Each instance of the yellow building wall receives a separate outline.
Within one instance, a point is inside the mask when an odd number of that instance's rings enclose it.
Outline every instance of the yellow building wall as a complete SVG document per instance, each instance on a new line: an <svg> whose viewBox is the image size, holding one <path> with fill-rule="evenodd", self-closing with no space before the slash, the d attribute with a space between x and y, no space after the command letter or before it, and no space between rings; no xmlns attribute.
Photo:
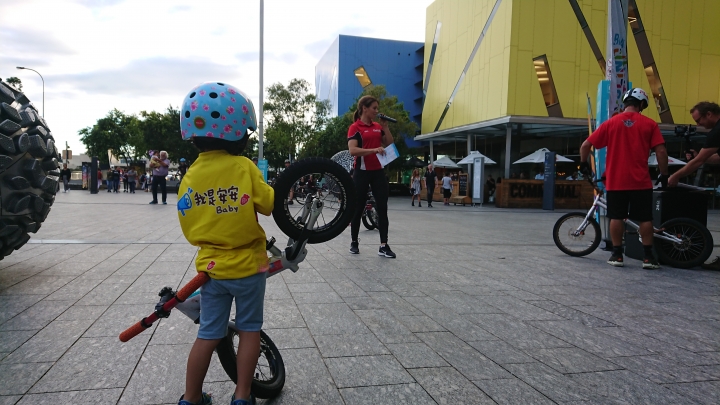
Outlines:
<svg viewBox="0 0 720 405"><path fill-rule="evenodd" d="M594 113L598 82L604 78L568 0L504 0L440 129L446 129L508 115L548 116L532 62L533 57L545 54L548 60L564 117L586 118L588 93ZM720 14L720 0L636 0L675 123L692 123L688 111L698 100L720 101L720 25L716 22ZM427 8L425 48L425 67L428 62L437 20L443 24L423 113L422 133L433 132L443 110L496 0L437 0ZM607 0L578 0L601 51L606 57ZM633 34L628 33L629 76L634 86L650 90ZM657 110L652 106L645 111L648 116L659 121Z"/></svg>
<svg viewBox="0 0 720 405"><path fill-rule="evenodd" d="M443 22L423 111L422 133L433 132L467 62L495 3L495 0L437 0L426 9L425 66L427 68L437 22ZM507 75L509 70L510 50L510 21L512 9L512 1L504 0L498 10L488 31L446 116L440 129L444 129L507 115L507 102L508 96Z"/></svg>

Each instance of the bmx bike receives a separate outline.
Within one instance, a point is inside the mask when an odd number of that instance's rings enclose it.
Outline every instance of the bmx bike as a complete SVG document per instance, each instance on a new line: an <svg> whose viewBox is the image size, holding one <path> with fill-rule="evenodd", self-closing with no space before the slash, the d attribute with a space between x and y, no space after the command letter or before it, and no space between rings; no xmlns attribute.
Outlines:
<svg viewBox="0 0 720 405"><path fill-rule="evenodd" d="M274 236L267 241L266 248L269 254L269 268L265 275L271 277L287 269L296 272L307 254L306 244L323 243L337 236L344 231L355 213L355 191L353 183L347 171L331 160L322 158L310 158L298 161L287 168L278 178L275 184L275 204L272 216L276 224L289 238L285 248L281 249L276 246ZM177 308L193 322L199 323L201 307L201 286L210 279L206 273L200 272L182 288L176 292L170 287L165 287L159 292L160 301L156 304L154 312L120 334L120 340L126 342L152 325L156 320L168 317L172 308ZM260 331L260 352L251 390L257 398L273 398L281 392L285 381L285 366L279 350L267 334ZM224 370L230 379L237 383L236 355L239 339L239 332L233 321L229 321L227 333L217 346L215 351ZM333 191L324 193L319 189L307 194L301 204L288 205L288 193L301 179L310 174L330 185ZM179 199L179 204L190 197L187 193Z"/></svg>
<svg viewBox="0 0 720 405"><path fill-rule="evenodd" d="M714 242L711 234L705 226L691 218L674 218L663 223L659 229L655 227L653 233L655 250L661 263L683 269L695 267L703 263L708 259L712 252ZM553 227L553 240L557 247L566 254L577 257L588 255L597 249L601 240L601 229L594 217L598 207L607 209L607 202L602 196L602 192L598 189L596 180L588 179L597 192L593 204L587 213L579 212L568 213L559 218ZM637 232L640 225L629 219L624 219L625 225Z"/></svg>

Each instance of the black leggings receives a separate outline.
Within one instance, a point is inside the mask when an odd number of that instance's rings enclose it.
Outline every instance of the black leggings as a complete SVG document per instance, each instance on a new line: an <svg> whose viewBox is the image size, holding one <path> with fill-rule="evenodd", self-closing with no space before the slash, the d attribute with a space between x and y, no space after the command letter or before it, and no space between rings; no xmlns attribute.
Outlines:
<svg viewBox="0 0 720 405"><path fill-rule="evenodd" d="M371 186L379 218L378 228L380 233L380 243L387 243L389 223L387 214L388 190L388 184L384 169L368 171L359 169L354 171L354 180L357 196L357 211L351 223L351 235L352 241L357 241L363 212L367 201L368 186Z"/></svg>

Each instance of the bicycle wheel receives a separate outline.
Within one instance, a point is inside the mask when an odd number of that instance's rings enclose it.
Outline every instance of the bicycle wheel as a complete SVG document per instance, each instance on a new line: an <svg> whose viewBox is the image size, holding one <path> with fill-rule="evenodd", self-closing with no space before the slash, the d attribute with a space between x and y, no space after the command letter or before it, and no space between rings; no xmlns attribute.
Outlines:
<svg viewBox="0 0 720 405"><path fill-rule="evenodd" d="M287 204L288 197L290 190L295 189L295 185L304 177L312 175L316 185L316 190L308 193L308 197L318 198L323 204L322 213L308 235L308 243L312 244L325 242L337 236L344 231L354 215L356 204L356 194L352 179L343 167L329 159L323 158L309 158L298 161L286 168L278 178L274 187L275 191L275 206L273 212L273 217L280 230L291 238L297 239L305 227L303 222L304 200L295 202L292 206Z"/></svg>
<svg viewBox="0 0 720 405"><path fill-rule="evenodd" d="M372 212L365 211L362 216L362 221L364 226L369 230L373 230L377 228L377 224L374 220L374 216Z"/></svg>
<svg viewBox="0 0 720 405"><path fill-rule="evenodd" d="M553 229L553 240L557 247L563 252L571 256L579 257L592 253L599 246L601 239L601 230L598 223L591 217L588 221L588 225L577 236L573 235L578 229L588 213L576 212L564 215L558 219Z"/></svg>
<svg viewBox="0 0 720 405"><path fill-rule="evenodd" d="M682 240L682 243L675 243L658 238L654 238L654 246L659 258L660 262L678 268L691 268L699 265L703 263L708 259L712 252L714 242L711 234L705 226L694 220L687 218L675 218L664 223L660 226L664 231Z"/></svg>
<svg viewBox="0 0 720 405"><path fill-rule="evenodd" d="M4 82L0 82L0 202L2 208L0 215L0 259L10 254L24 245L31 237L27 234L37 232L49 213L59 187L59 174L58 153L54 143L54 139L47 124L27 97Z"/></svg>
<svg viewBox="0 0 720 405"><path fill-rule="evenodd" d="M278 396L283 387L285 380L285 369L283 360L276 346L264 331L260 331L260 352L255 374L250 391L258 398L266 399ZM216 349L217 354L223 368L228 376L233 382L237 383L237 370L236 355L239 338L238 331L229 326L227 336L221 340Z"/></svg>

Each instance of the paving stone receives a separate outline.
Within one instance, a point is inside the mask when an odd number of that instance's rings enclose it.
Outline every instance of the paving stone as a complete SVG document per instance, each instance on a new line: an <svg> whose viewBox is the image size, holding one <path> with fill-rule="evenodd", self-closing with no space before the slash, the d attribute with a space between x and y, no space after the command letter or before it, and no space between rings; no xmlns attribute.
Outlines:
<svg viewBox="0 0 720 405"><path fill-rule="evenodd" d="M49 295L77 277L75 276L40 275L35 275L27 279L4 290L0 291L0 295Z"/></svg>
<svg viewBox="0 0 720 405"><path fill-rule="evenodd" d="M5 363L42 363L55 361L61 357L67 349L71 347L89 326L94 321L90 320L60 321L56 320L38 332L9 355L2 361Z"/></svg>
<svg viewBox="0 0 720 405"><path fill-rule="evenodd" d="M40 301L11 319L0 325L0 331L19 330L35 330L48 324L71 306L75 301Z"/></svg>
<svg viewBox="0 0 720 405"><path fill-rule="evenodd" d="M372 310L376 309L380 310L385 309L383 305L372 299L367 296L363 297L344 297L343 299L348 306L353 310Z"/></svg>
<svg viewBox="0 0 720 405"><path fill-rule="evenodd" d="M376 385L386 385L393 384L410 383L414 382L413 378L407 373L403 367L393 356L385 355L377 356L362 356L350 357L328 358L325 361L332 376L338 388L357 387Z"/></svg>
<svg viewBox="0 0 720 405"><path fill-rule="evenodd" d="M646 350L637 346L595 331L591 328L572 321L529 321L528 323L575 346L605 358L621 356L646 355L651 353Z"/></svg>
<svg viewBox="0 0 720 405"><path fill-rule="evenodd" d="M296 293L329 293L334 292L330 284L326 283L295 283L289 284L287 286L289 290L293 295Z"/></svg>
<svg viewBox="0 0 720 405"><path fill-rule="evenodd" d="M307 327L305 322L301 314L293 300L266 300L264 306L264 320L263 327L268 329L295 328L303 328Z"/></svg>
<svg viewBox="0 0 720 405"><path fill-rule="evenodd" d="M0 295L0 324L1 324L14 317L32 306L44 298L46 295L10 295L4 296Z"/></svg>
<svg viewBox="0 0 720 405"><path fill-rule="evenodd" d="M24 394L49 370L54 363L26 363L18 364L2 362L0 365L0 381L4 382L0 386L0 395L5 395Z"/></svg>
<svg viewBox="0 0 720 405"><path fill-rule="evenodd" d="M17 395L12 395L10 396L0 396L0 405L15 405L22 397L23 396Z"/></svg>
<svg viewBox="0 0 720 405"><path fill-rule="evenodd" d="M157 326L152 333L150 340L149 345L168 345L191 344L196 340L199 326L183 314L178 311L173 311L169 317L155 322ZM142 333L149 333L148 330Z"/></svg>
<svg viewBox="0 0 720 405"><path fill-rule="evenodd" d="M119 296L123 294L130 284L131 283L117 283L109 282L110 278L105 280L75 303L75 305L111 305Z"/></svg>
<svg viewBox="0 0 720 405"><path fill-rule="evenodd" d="M544 364L563 374L586 372L615 370L623 368L578 348L552 348L548 349L535 349L527 351L528 354Z"/></svg>
<svg viewBox="0 0 720 405"><path fill-rule="evenodd" d="M485 357L480 353L466 343L449 333L445 332L418 333L417 335L427 345L467 378L473 381L478 380L504 378L509 378L510 376L504 369Z"/></svg>
<svg viewBox="0 0 720 405"><path fill-rule="evenodd" d="M426 315L394 315L394 317L400 321L404 325L412 332L427 332L446 331L446 329L441 326Z"/></svg>
<svg viewBox="0 0 720 405"><path fill-rule="evenodd" d="M570 375L568 378L590 389L594 396L599 397L599 399L606 398L614 399L624 401L628 403L641 405L686 404L694 402L660 385L651 382L627 370L621 370L619 371L609 371L593 373L583 373Z"/></svg>
<svg viewBox="0 0 720 405"><path fill-rule="evenodd" d="M390 313L400 315L421 315L422 313L394 292L369 292L368 295Z"/></svg>
<svg viewBox="0 0 720 405"><path fill-rule="evenodd" d="M286 383L280 395L272 400L272 404L286 404L319 403L331 405L343 405L343 402L330 374L317 349L311 348L307 349L292 349L281 352L286 366L286 374L293 377L286 379Z"/></svg>
<svg viewBox="0 0 720 405"><path fill-rule="evenodd" d="M46 405L65 404L86 403L91 404L112 403L116 403L122 393L122 389L116 388L114 389L101 389L77 391L56 392L37 394L29 394L24 396L16 405Z"/></svg>
<svg viewBox="0 0 720 405"><path fill-rule="evenodd" d="M514 405L518 404L529 405L550 405L555 403L522 381L516 378L509 378L508 379L482 380L473 383L484 392L499 405Z"/></svg>
<svg viewBox="0 0 720 405"><path fill-rule="evenodd" d="M595 328L596 327L611 327L616 325L612 323L586 313L582 311L582 307L569 307L553 301L546 300L544 301L535 301L531 304L551 312L565 319L575 321L587 326Z"/></svg>
<svg viewBox="0 0 720 405"><path fill-rule="evenodd" d="M484 304L497 309L496 313L499 312L505 313L511 315L520 320L562 320L563 318L551 312L513 297L507 296L483 296L478 298Z"/></svg>
<svg viewBox="0 0 720 405"><path fill-rule="evenodd" d="M375 404L379 405L384 404L393 405L397 404L418 405L435 405L436 403L420 385L415 383L405 384L364 387L340 389L340 393L344 400L346 405L350 405Z"/></svg>
<svg viewBox="0 0 720 405"><path fill-rule="evenodd" d="M362 321L378 338L382 342L386 344L399 343L406 343L419 342L419 339L408 329L398 322L385 310L359 310L354 312Z"/></svg>
<svg viewBox="0 0 720 405"><path fill-rule="evenodd" d="M616 364L645 377L651 381L659 384L666 383L671 383L694 382L712 380L716 377L703 373L699 368L693 367L682 366L671 360L665 357L656 355L650 355L648 356L633 356L612 358L611 361Z"/></svg>
<svg viewBox="0 0 720 405"><path fill-rule="evenodd" d="M720 401L720 381L707 381L703 382L695 382L665 385L665 387L676 393L688 398L694 401L698 404L707 405L717 405Z"/></svg>
<svg viewBox="0 0 720 405"><path fill-rule="evenodd" d="M0 352L8 353L13 351L20 346L38 332L40 330L22 330L18 331L0 331Z"/></svg>
<svg viewBox="0 0 720 405"><path fill-rule="evenodd" d="M403 343L401 344L388 344L387 346L398 361L407 369L411 368L432 367L446 367L450 365L424 343Z"/></svg>
<svg viewBox="0 0 720 405"><path fill-rule="evenodd" d="M542 331L515 318L507 315L495 314L465 314L465 318L470 320L484 329L490 332L496 337L508 343L517 348L524 349L548 348L561 347L570 347L571 345L567 342Z"/></svg>
<svg viewBox="0 0 720 405"><path fill-rule="evenodd" d="M344 279L340 280L328 280L328 283L336 293L340 296L344 298L355 297L366 297L367 293L360 288L357 284L348 279Z"/></svg>
<svg viewBox="0 0 720 405"><path fill-rule="evenodd" d="M540 363L524 363L520 364L509 364L502 366L515 376L541 393L553 401L560 402L579 401L584 400L593 399L592 391L570 379L562 374Z"/></svg>
<svg viewBox="0 0 720 405"><path fill-rule="evenodd" d="M440 303L432 298L425 296L413 296L409 297L404 297L404 300L412 305L419 310L423 310L429 308L444 308L445 306Z"/></svg>
<svg viewBox="0 0 720 405"><path fill-rule="evenodd" d="M118 337L120 333L135 324L154 311L154 307L150 307L147 305L111 305L103 315L93 323L91 327L86 331L83 337ZM157 322L142 333L146 334L153 331L157 325Z"/></svg>
<svg viewBox="0 0 720 405"><path fill-rule="evenodd" d="M266 284L265 297L266 300L272 300L293 299L287 287L281 277L272 277L267 280Z"/></svg>
<svg viewBox="0 0 720 405"><path fill-rule="evenodd" d="M470 345L486 357L499 364L526 363L531 363L536 361L533 358L529 356L522 351L501 340L492 340L488 341L483 341L469 342L468 344Z"/></svg>
<svg viewBox="0 0 720 405"><path fill-rule="evenodd" d="M344 303L343 299L339 295L332 291L328 292L323 292L301 293L292 293L292 297L297 304L314 304L337 303Z"/></svg>
<svg viewBox="0 0 720 405"><path fill-rule="evenodd" d="M498 339L486 329L472 322L460 315L448 309L427 308L423 310L425 314L445 328L463 340L469 342L473 341L492 340Z"/></svg>
<svg viewBox="0 0 720 405"><path fill-rule="evenodd" d="M279 350L305 348L316 348L316 343L307 328L287 328L285 329L264 329L265 333L271 338Z"/></svg>
<svg viewBox="0 0 720 405"><path fill-rule="evenodd" d="M439 404L476 405L474 404L487 405L495 404L494 401L456 370L448 367L446 368L426 368L412 369L408 370L410 373L432 398Z"/></svg>
<svg viewBox="0 0 720 405"><path fill-rule="evenodd" d="M312 335L339 334L365 333L369 332L367 328L363 323L347 305L343 304L299 304L298 308Z"/></svg>
<svg viewBox="0 0 720 405"><path fill-rule="evenodd" d="M711 365L707 366L697 366L693 368L699 370L704 373L713 377L716 379L720 379L720 365Z"/></svg>
<svg viewBox="0 0 720 405"><path fill-rule="evenodd" d="M341 335L319 335L315 336L315 342L320 352L324 358L335 357L360 356L377 355L390 354L390 351L371 333L363 334Z"/></svg>

